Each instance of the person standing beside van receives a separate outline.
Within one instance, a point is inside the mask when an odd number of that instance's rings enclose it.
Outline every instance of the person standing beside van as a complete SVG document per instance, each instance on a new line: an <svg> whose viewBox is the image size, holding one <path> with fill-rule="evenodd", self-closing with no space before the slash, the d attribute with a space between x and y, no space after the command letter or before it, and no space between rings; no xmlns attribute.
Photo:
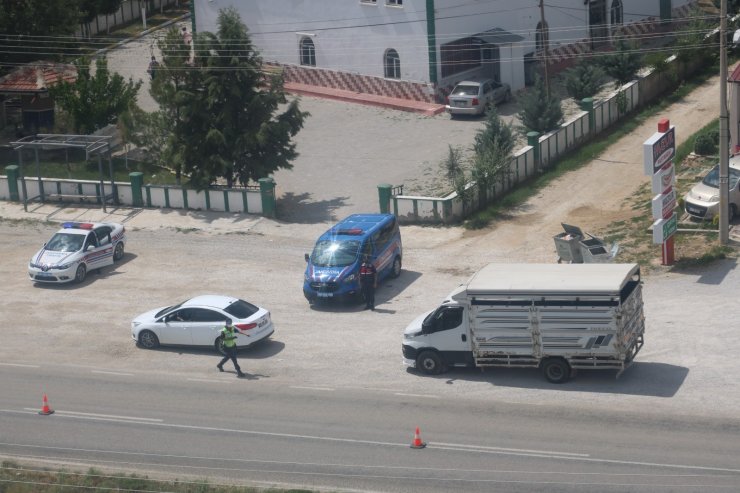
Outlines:
<svg viewBox="0 0 740 493"><path fill-rule="evenodd" d="M377 287L377 271L370 259L369 255L364 255L362 265L361 263L359 274L360 279L361 291L366 303L366 309L374 310L375 300L375 290Z"/></svg>

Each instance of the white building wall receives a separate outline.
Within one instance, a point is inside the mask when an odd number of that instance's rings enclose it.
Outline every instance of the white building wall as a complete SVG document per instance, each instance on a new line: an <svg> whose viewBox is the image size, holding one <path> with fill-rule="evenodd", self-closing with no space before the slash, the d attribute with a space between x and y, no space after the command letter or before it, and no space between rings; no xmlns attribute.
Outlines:
<svg viewBox="0 0 740 493"><path fill-rule="evenodd" d="M231 0L195 1L195 15L197 31L217 32L218 9L234 6L249 29L253 43L265 61L274 61L285 64L300 64L299 42L307 35L314 43L316 55L316 67L380 77L384 77L384 54L390 47L399 53L401 68L401 79L409 81L429 82L428 51L426 36L426 9L424 0L405 0L403 7L387 6L383 0L370 4L358 1L324 0L318 8L315 0L273 0L262 2L242 2Z"/></svg>

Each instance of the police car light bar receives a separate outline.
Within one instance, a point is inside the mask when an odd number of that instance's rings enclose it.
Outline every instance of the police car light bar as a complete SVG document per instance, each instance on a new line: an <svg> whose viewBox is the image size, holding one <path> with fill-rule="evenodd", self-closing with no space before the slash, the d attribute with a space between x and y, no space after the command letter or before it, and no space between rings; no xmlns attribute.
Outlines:
<svg viewBox="0 0 740 493"><path fill-rule="evenodd" d="M359 228L352 228L350 229L342 229L336 230L336 234L355 235L359 235L363 234L363 230Z"/></svg>
<svg viewBox="0 0 740 493"><path fill-rule="evenodd" d="M92 230L94 225L90 223L67 222L66 222L64 223L63 223L62 227L66 229L77 229Z"/></svg>

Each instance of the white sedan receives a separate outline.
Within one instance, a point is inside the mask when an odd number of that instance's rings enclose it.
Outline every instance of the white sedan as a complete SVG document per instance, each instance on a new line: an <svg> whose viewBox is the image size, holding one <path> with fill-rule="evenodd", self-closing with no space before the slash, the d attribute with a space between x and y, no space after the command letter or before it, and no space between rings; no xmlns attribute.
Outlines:
<svg viewBox="0 0 740 493"><path fill-rule="evenodd" d="M237 333L237 347L241 349L252 345L270 336L274 331L269 311L241 299L218 295L201 295L172 306L158 308L142 314L133 319L131 323L132 337L137 344L148 349L154 349L161 345L215 347L217 351L223 352L221 331L227 319L231 319L235 327L245 334Z"/></svg>
<svg viewBox="0 0 740 493"><path fill-rule="evenodd" d="M31 259L28 266L29 278L34 282L51 283L83 282L88 271L101 268L110 265L123 258L126 239L124 226L117 223L93 223L65 222L62 227Z"/></svg>

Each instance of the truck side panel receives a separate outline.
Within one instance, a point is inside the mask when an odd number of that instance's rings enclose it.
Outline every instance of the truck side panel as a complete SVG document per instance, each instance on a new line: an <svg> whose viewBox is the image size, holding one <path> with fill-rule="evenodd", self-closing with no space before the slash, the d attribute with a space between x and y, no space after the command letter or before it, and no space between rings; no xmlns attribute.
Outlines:
<svg viewBox="0 0 740 493"><path fill-rule="evenodd" d="M632 287L624 303L620 302L620 296L579 298L549 298L545 296L520 297L516 298L477 297L472 301L469 313L469 319L475 359L478 366L538 366L543 358L554 356L564 357L575 368L624 368L624 361L632 358L641 345L644 326L640 284Z"/></svg>

